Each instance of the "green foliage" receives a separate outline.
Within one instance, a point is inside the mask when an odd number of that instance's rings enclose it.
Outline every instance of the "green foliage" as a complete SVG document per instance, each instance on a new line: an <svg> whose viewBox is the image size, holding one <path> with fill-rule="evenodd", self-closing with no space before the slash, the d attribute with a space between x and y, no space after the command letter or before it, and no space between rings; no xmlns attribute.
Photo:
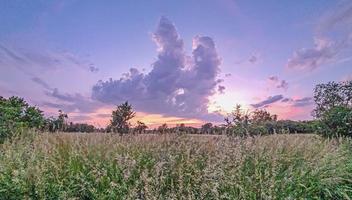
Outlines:
<svg viewBox="0 0 352 200"><path fill-rule="evenodd" d="M22 129L29 128L41 128L44 124L44 118L41 110L33 106L29 106L29 105L24 99L17 97L11 97L7 99L0 96L0 141L10 137L15 133Z"/></svg>
<svg viewBox="0 0 352 200"><path fill-rule="evenodd" d="M318 118L322 117L326 111L329 111L330 109L339 106L352 108L352 81L346 81L344 82L340 82L338 83L334 82L330 82L326 84L317 84L314 90L314 98L316 105L316 107L314 111L314 115Z"/></svg>
<svg viewBox="0 0 352 200"><path fill-rule="evenodd" d="M257 109L251 113L251 118L250 116L251 123L256 124L262 124L267 122L276 121L277 119L277 115L271 115L268 111L264 110Z"/></svg>
<svg viewBox="0 0 352 200"><path fill-rule="evenodd" d="M350 140L322 140L319 136L309 135L288 135L262 136L250 138L231 138L219 136L196 136L168 134L163 136L143 135L118 137L114 135L104 134L55 134L35 133L26 137L17 138L0 145L0 200L6 199L350 199L352 195L352 144Z"/></svg>
<svg viewBox="0 0 352 200"><path fill-rule="evenodd" d="M290 134L297 133L315 133L316 131L316 121L301 121L284 120L280 120L276 121L267 122L263 125L268 129L270 135L271 134L276 134L274 133L280 134L284 134L286 133Z"/></svg>
<svg viewBox="0 0 352 200"><path fill-rule="evenodd" d="M65 132L80 132L91 133L97 130L96 129L93 125L92 125L84 123L76 123L70 122L70 123L66 125Z"/></svg>
<svg viewBox="0 0 352 200"><path fill-rule="evenodd" d="M45 130L50 132L65 131L66 131L66 127L67 125L66 120L68 117L68 115L61 110L59 110L58 118L50 117L45 120Z"/></svg>
<svg viewBox="0 0 352 200"><path fill-rule="evenodd" d="M236 105L234 110L225 120L227 128L227 135L232 136L239 136L243 137L243 136L266 135L270 133L274 133L274 127L269 127L268 124L275 124L277 117L276 115L271 115L268 111L264 110L256 110L252 112L242 110L241 105Z"/></svg>
<svg viewBox="0 0 352 200"><path fill-rule="evenodd" d="M316 106L314 113L318 120L317 129L318 133L326 137L334 137L345 136L352 137L352 81L335 83L337 82L330 82L326 84L320 84L315 87L314 94L314 98Z"/></svg>
<svg viewBox="0 0 352 200"><path fill-rule="evenodd" d="M326 137L342 137L340 136L348 137L352 137L352 109L350 108L345 107L341 106L336 106L324 112L320 119L318 126L318 132L322 135Z"/></svg>
<svg viewBox="0 0 352 200"><path fill-rule="evenodd" d="M115 109L112 113L112 118L110 124L110 126L113 132L115 133L124 134L128 133L130 126L129 120L130 120L135 116L135 112L133 110L131 105L126 101L126 102L122 104L117 106L116 111Z"/></svg>

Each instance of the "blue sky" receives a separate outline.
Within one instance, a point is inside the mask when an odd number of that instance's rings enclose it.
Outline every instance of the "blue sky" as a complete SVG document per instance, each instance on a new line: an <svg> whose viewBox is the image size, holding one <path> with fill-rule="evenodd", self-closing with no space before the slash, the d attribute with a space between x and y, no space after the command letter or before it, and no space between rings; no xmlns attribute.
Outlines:
<svg viewBox="0 0 352 200"><path fill-rule="evenodd" d="M196 124L206 121L218 121L222 118L221 114L229 112L236 103L242 103L246 109L254 109L254 105L260 105L283 118L294 119L309 119L313 107L312 96L314 85L330 81L339 81L351 78L352 74L352 5L350 1L242 1L230 0L208 1L39 1L0 0L0 94L4 96L18 95L44 109L47 115L54 115L59 108L69 113L73 121L85 121L104 124L113 106L124 100L128 100L135 104L141 120L146 121L150 124L183 122ZM137 68L140 79L130 74L121 79L132 68ZM106 82L105 86L100 85L99 95L92 87L99 85L99 80ZM137 87L142 84L143 88L140 95L136 95ZM170 52L176 52L177 56L164 56ZM207 61L197 62L196 55ZM159 21L164 17L167 21ZM162 51L158 47L166 48ZM113 82L107 82L111 78Z"/></svg>

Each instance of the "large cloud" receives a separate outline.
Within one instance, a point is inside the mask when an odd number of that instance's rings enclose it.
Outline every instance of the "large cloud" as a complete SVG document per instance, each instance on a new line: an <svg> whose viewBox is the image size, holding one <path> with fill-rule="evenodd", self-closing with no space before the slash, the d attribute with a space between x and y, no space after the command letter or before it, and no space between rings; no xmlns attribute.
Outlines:
<svg viewBox="0 0 352 200"><path fill-rule="evenodd" d="M173 115L185 117L194 117L206 119L214 119L218 117L217 115L208 113L207 108L209 101L208 97L215 93L221 81L217 78L219 74L221 61L217 53L214 41L210 37L200 36L196 36L193 40L192 62L186 62L187 56L184 51L184 45L174 25L166 18L162 16L153 37L158 47L158 54L157 59L152 65L152 69L149 73L145 74L132 67L130 71L120 78L115 80L100 81L92 88L92 98L105 103L117 104L127 100L131 102L139 111L169 115ZM220 87L222 92L225 89Z"/></svg>

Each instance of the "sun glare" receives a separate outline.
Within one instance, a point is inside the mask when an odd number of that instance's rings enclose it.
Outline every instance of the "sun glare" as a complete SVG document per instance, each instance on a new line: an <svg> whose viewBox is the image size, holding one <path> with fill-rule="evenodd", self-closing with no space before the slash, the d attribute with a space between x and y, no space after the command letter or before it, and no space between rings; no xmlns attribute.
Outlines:
<svg viewBox="0 0 352 200"><path fill-rule="evenodd" d="M210 102L208 106L208 112L218 112L222 114L226 114L231 112L237 104L240 104L244 110L250 109L250 107L248 104L244 95L240 93L232 92L234 93L228 92L230 93L221 94L217 94L213 96L210 98Z"/></svg>

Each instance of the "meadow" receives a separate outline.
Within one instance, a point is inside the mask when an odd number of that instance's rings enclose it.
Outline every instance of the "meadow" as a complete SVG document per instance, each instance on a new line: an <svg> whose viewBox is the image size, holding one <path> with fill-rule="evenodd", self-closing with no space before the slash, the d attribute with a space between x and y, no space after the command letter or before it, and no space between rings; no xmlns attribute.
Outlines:
<svg viewBox="0 0 352 200"><path fill-rule="evenodd" d="M119 136L115 134L89 133L44 133L32 131L27 131L0 144L0 199L352 199L352 141L348 139L325 139L315 134L287 134L249 137L245 138L207 135L149 134Z"/></svg>

